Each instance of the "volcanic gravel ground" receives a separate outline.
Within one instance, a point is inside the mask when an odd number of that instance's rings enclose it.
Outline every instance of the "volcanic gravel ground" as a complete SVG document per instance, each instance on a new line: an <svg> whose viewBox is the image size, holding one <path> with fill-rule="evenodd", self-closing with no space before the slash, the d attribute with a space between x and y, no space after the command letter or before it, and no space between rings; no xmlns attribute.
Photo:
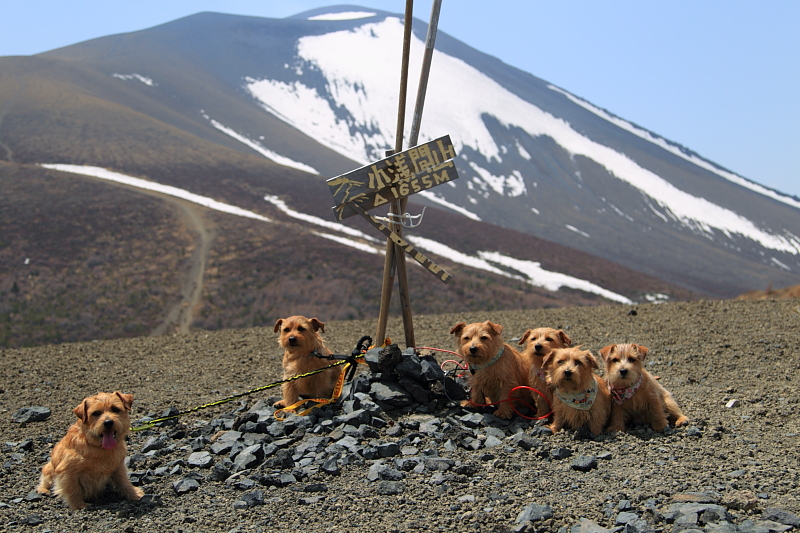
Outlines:
<svg viewBox="0 0 800 533"><path fill-rule="evenodd" d="M520 416L509 422L441 400L427 405L413 404L403 409L379 408L368 394L308 417L291 417L281 424L269 415L276 388L186 415L175 425L131 433L128 443L131 477L147 494L141 502L128 502L110 490L85 510L72 512L59 499L34 494L39 475L51 449L73 421L72 407L95 392L121 390L135 395L132 420L161 415L170 408L183 410L280 380L281 351L271 328L208 332L0 351L0 461L0 531L301 531L305 533L329 531L772 531L797 530L800 511L798 453L800 369L800 307L793 300L725 301L420 316L414 317L417 346L454 349L449 330L458 322L493 321L503 325L507 342L534 326L564 328L576 343L594 352L610 343L635 342L649 347L648 367L673 394L690 420L688 426L656 433L641 425L621 434L592 435L567 429L555 435ZM334 353L348 354L362 335L373 335L375 322L328 322L324 336ZM44 422L12 422L21 408L48 407L52 413ZM393 320L388 327L396 342L403 339L401 324ZM362 384L372 375L361 365ZM241 450L247 446L252 458L245 460ZM437 352L440 361L451 357Z"/></svg>

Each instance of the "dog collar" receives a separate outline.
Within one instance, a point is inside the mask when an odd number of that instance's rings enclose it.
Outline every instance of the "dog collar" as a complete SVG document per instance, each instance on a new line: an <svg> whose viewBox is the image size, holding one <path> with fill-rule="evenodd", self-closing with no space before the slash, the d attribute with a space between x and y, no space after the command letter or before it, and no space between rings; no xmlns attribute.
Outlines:
<svg viewBox="0 0 800 533"><path fill-rule="evenodd" d="M486 364L481 366L469 364L469 367L472 374L474 374L476 370L484 369L492 365L497 362L504 352L504 345L492 360Z"/></svg>
<svg viewBox="0 0 800 533"><path fill-rule="evenodd" d="M597 396L598 390L597 384L595 381L591 388L573 393L564 393L555 388L555 394L565 405L578 410L589 410L592 406Z"/></svg>
<svg viewBox="0 0 800 533"><path fill-rule="evenodd" d="M609 385L610 390L612 397L612 399L616 405L620 405L629 399L635 394L642 383L643 379L643 374L640 374L636 382L631 387L625 388L614 388Z"/></svg>

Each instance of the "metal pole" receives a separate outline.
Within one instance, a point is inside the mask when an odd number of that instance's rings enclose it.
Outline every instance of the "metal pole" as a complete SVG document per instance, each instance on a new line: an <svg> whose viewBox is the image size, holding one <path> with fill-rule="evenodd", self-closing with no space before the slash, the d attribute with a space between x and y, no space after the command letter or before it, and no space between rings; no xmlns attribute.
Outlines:
<svg viewBox="0 0 800 533"><path fill-rule="evenodd" d="M434 48L442 0L434 0L432 6L431 17L428 30L414 114L409 142L409 147L418 145L418 140L423 109ZM398 263L398 283L401 300L401 308L404 312L403 316L406 334L406 342L408 348L416 346L410 312L410 298L408 294L408 287L405 260L405 253L396 245L395 255L402 256L402 263ZM408 198L400 199L398 213L406 213ZM406 317L404 305L408 306L408 319Z"/></svg>
<svg viewBox="0 0 800 533"><path fill-rule="evenodd" d="M422 67L421 71L417 96L409 141L409 146L416 146L418 143L418 139L427 87L432 59L435 43L442 0L434 0L432 6L431 17L428 29Z"/></svg>
<svg viewBox="0 0 800 533"><path fill-rule="evenodd" d="M392 265L397 271L407 347L415 347L415 340L411 318L406 269L404 252L387 239L386 256L378 330L375 342L382 343L385 337L386 327L393 283ZM430 21L427 34L425 48L409 142L409 146L417 145L435 43L442 0L433 0ZM401 76L401 108L399 113L405 114L405 96L408 65L407 56L410 45L411 28L413 21L411 15L413 0L407 0L404 28L405 34L404 43L403 72ZM404 198L398 202L391 202L391 212L399 215L405 212L408 198ZM402 130L403 120L398 116L398 134L396 142L397 151L402 151ZM393 224L394 231L402 237L402 224Z"/></svg>
<svg viewBox="0 0 800 533"><path fill-rule="evenodd" d="M406 343L408 348L414 346L413 327L411 323L410 302L408 298L404 251L398 249L391 240L387 239L383 280L377 332L375 341L376 345L382 344L386 336L386 330L394 280L394 272L397 268L400 286L401 299L406 298L401 304L406 335ZM401 72L401 79L398 112L395 153L402 151L408 79L410 48L413 19L413 0L407 0L406 5L404 23L404 39ZM402 210L399 202L391 202L390 208L392 213L401 214ZM389 226L397 233L402 236L402 225L392 224ZM406 291L401 285L406 282ZM401 262L402 267L396 268ZM411 334L409 344L409 330Z"/></svg>

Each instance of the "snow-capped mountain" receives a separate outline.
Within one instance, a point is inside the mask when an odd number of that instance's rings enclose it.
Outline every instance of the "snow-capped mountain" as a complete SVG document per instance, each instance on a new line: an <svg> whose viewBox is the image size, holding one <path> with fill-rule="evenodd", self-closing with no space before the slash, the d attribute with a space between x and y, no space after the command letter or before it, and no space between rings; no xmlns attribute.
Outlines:
<svg viewBox="0 0 800 533"><path fill-rule="evenodd" d="M566 243L612 260L635 257L635 264L664 276L664 254L642 248L641 242L664 233L677 234L673 243L659 241L659 246L670 250L668 264L689 267L686 256L702 253L699 248L715 247L741 255L762 256L766 266L797 273L800 248L800 201L751 182L683 148L591 105L565 90L506 68L506 76L495 78L481 68L483 61L445 37L434 59L426 99L421 142L450 133L460 156L462 180L441 188L420 193L426 200L478 220L484 220ZM245 79L244 89L266 110L334 150L362 164L379 159L392 144L397 70L397 45L402 39L402 19L371 11L342 9L311 12L297 16L311 22L337 21L346 27L297 38L294 60L284 65L284 75ZM424 44L419 34L412 42L412 72L418 71ZM765 211L739 209L739 197L756 197ZM777 224L768 213L773 202L790 218ZM691 288L708 288L702 281Z"/></svg>
<svg viewBox="0 0 800 533"><path fill-rule="evenodd" d="M736 175L678 144L601 109L561 88L521 71L438 32L420 133L420 143L448 134L456 147L459 179L410 197L410 210L417 215L424 206L458 215L453 220L489 223L571 247L709 297L730 297L748 290L797 283L800 278L800 201ZM394 147L403 27L402 15L351 6L314 10L281 20L202 13L139 32L96 39L36 56L60 79L84 88L92 95L173 128L170 141L188 134L224 148L262 157L289 168L319 176L320 182L384 157L385 151ZM506 253L502 258L462 240L458 249L429 237L424 223L409 236L421 250L456 258L460 252L509 273L525 269ZM75 163L126 170L124 157L53 152L47 163ZM415 20L410 67L412 92L422 59L426 24ZM209 183L182 181L166 172L158 181L199 191ZM329 217L332 203L305 208L308 215ZM293 209L300 210L288 191L278 194ZM220 183L236 181L227 175Z"/></svg>

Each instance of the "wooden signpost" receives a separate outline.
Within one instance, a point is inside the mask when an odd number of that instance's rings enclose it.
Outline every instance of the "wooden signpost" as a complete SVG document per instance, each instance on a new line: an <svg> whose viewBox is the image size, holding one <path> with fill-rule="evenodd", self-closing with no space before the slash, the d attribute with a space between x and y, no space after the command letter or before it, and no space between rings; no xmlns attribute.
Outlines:
<svg viewBox="0 0 800 533"><path fill-rule="evenodd" d="M451 279L450 275L435 263L417 250L400 235L368 214L367 211L380 207L413 194L459 178L454 162L455 151L448 135L444 136L342 175L332 178L327 181L331 193L337 205L333 209L336 218L340 220L359 214L397 246L442 281L446 283Z"/></svg>

